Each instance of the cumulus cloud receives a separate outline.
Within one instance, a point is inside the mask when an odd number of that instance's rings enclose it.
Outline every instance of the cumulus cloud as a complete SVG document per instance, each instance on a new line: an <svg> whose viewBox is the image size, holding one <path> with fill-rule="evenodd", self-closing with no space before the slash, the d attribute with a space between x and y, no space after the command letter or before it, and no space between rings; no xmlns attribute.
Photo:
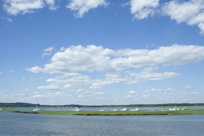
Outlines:
<svg viewBox="0 0 204 136"><path fill-rule="evenodd" d="M55 53L51 58L50 63L46 64L42 67L36 66L29 68L27 70L34 73L41 73L54 74L54 77L46 79L46 84L38 87L38 90L50 90L70 92L76 92L83 96L87 94L98 95L105 93L100 91L106 86L117 84L129 85L136 84L141 82L154 81L158 81L173 78L179 75L179 73L173 72L162 72L158 70L162 67L178 66L186 64L195 63L204 60L204 46L190 45L189 46L183 45L178 45L166 46L160 47L156 49L121 49L115 50L94 45L84 46L79 45L77 46L71 46ZM158 90L165 92L170 91L170 89L164 90ZM157 90L153 89L148 92L156 92ZM127 92L130 94L134 94L133 90L132 92ZM100 74L100 76L96 76L95 74Z"/></svg>
<svg viewBox="0 0 204 136"><path fill-rule="evenodd" d="M142 19L146 18L150 15L154 14L156 9L159 5L159 0L130 0L130 9L131 13L135 16L133 17L137 19Z"/></svg>
<svg viewBox="0 0 204 136"><path fill-rule="evenodd" d="M4 0L3 8L7 11L6 12L12 15L23 14L29 13L33 13L35 10L43 8L47 5L52 10L56 9L57 8L55 4L56 0Z"/></svg>
<svg viewBox="0 0 204 136"><path fill-rule="evenodd" d="M120 49L116 50L105 48L101 46L92 45L84 46L78 45L76 46L71 46L55 53L51 58L50 63L46 64L43 67L37 66L26 69L29 71L36 73L42 73L55 74L55 76L46 80L46 84L38 87L38 90L50 90L66 92L75 92L82 96L89 95L100 95L105 94L101 90L106 86L117 84L129 85L149 81L156 81L163 80L176 77L180 73L170 72L159 72L159 68L164 67L177 66L186 64L200 62L198 61L204 60L204 46L190 45L189 46L183 45L179 45L165 46L150 50L146 49ZM167 92L171 89L161 90L151 89L147 92ZM97 72L101 73L101 76L93 76ZM128 94L133 94L134 92L129 91ZM48 52L52 50L47 48Z"/></svg>
<svg viewBox="0 0 204 136"><path fill-rule="evenodd" d="M190 0L186 1L178 0L174 0L167 2L162 3L164 4L160 4L159 0L130 0L130 11L136 19L144 19L154 14L155 13L162 15L169 16L172 20L176 20L177 23L185 23L188 25L194 25L198 27L201 31L202 34L204 34L204 0Z"/></svg>
<svg viewBox="0 0 204 136"><path fill-rule="evenodd" d="M3 6L7 13L11 14L12 15L16 15L20 13L24 14L26 13L30 13L37 9L43 8L44 7L44 3L43 0L4 0L4 4Z"/></svg>
<svg viewBox="0 0 204 136"><path fill-rule="evenodd" d="M85 13L86 13L91 9L98 8L96 7L102 6L106 6L107 4L106 0L71 0L71 1L67 6L67 8L76 12L76 16L79 17L83 17Z"/></svg>
<svg viewBox="0 0 204 136"><path fill-rule="evenodd" d="M181 2L177 0L173 0L165 4L162 8L163 13L168 16L170 16L171 19L175 20L179 23L183 23L182 22L189 24L187 25L195 25L199 27L201 31L201 33L204 33L204 0L192 0Z"/></svg>
<svg viewBox="0 0 204 136"><path fill-rule="evenodd" d="M67 48L63 51L55 53L51 59L50 63L46 64L42 67L36 66L29 68L26 70L36 73L54 73L77 72L105 72L113 70L116 71L124 71L130 69L136 69L141 68L152 67L177 66L186 64L193 63L204 60L204 47L202 46L191 45L187 46L183 45L175 45L163 47L159 47L158 49L154 49L150 50L146 49L128 49L114 50L102 47L103 46L90 45L86 47L79 45L77 46L71 46ZM151 79L155 79L159 74L155 74ZM164 73L168 76L174 73Z"/></svg>

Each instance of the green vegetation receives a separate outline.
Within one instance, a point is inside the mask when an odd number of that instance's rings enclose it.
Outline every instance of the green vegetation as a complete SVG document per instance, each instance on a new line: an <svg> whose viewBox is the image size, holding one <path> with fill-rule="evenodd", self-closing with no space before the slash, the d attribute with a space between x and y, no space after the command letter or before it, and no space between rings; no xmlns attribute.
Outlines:
<svg viewBox="0 0 204 136"><path fill-rule="evenodd" d="M89 108L99 107L101 108L103 107L108 108L112 108L116 107L121 108L126 107L128 108L132 107L130 108L137 107L172 107L176 105L177 107L181 107L196 106L204 106L204 103L170 103L168 104L138 104L122 105L79 105L75 104L63 105L43 105L37 104L37 106L40 107L72 107ZM0 107L35 107L36 105L36 104L26 103L18 102L16 103L0 103Z"/></svg>
<svg viewBox="0 0 204 136"><path fill-rule="evenodd" d="M0 103L0 107L35 107L36 106L36 104L24 103L18 102L16 103ZM39 106L41 105L37 104Z"/></svg>
<svg viewBox="0 0 204 136"><path fill-rule="evenodd" d="M109 116L114 116L131 115L185 115L200 114L204 114L204 110L186 110L168 111L36 111L18 110L2 110L1 112L9 112L22 113L39 114L45 114L62 115L83 115L90 116L94 115Z"/></svg>

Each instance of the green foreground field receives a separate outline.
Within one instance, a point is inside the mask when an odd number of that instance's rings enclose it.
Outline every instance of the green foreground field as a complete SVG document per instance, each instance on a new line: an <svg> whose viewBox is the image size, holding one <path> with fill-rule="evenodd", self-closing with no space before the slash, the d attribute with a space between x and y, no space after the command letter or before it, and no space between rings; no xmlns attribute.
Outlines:
<svg viewBox="0 0 204 136"><path fill-rule="evenodd" d="M2 110L1 112L9 112L20 113L37 114L44 114L61 115L79 115L94 116L92 115L101 116L120 116L137 115L185 115L200 114L204 114L204 110L185 110L167 111L37 111L19 110Z"/></svg>

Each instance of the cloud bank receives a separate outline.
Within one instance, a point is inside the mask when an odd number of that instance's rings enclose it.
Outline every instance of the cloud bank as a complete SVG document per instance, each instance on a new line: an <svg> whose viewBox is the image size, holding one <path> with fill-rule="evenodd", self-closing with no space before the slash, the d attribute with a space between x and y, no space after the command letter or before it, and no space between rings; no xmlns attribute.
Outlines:
<svg viewBox="0 0 204 136"><path fill-rule="evenodd" d="M204 59L204 47L202 46L191 45L187 46L183 45L175 45L163 47L160 47L157 49L150 50L146 49L128 49L114 50L102 47L103 46L90 45L86 47L80 45L75 46L71 46L67 48L63 51L55 53L52 57L50 63L46 64L42 67L36 66L29 68L26 70L36 73L53 73L76 72L105 72L113 70L116 71L123 71L131 69L143 68L148 67L177 66L192 63L200 61Z"/></svg>
<svg viewBox="0 0 204 136"><path fill-rule="evenodd" d="M51 58L49 63L41 67L40 66L36 66L26 69L29 71L35 73L42 73L58 75L52 78L46 79L47 85L39 86L38 89L43 90L55 90L72 91L74 90L88 92L91 90L92 93L103 88L105 86L115 84L135 84L141 82L152 81L156 81L168 79L173 78L179 75L179 73L173 72L159 72L159 68L165 67L180 66L186 64L195 63L204 60L204 47L195 45L179 45L165 46L150 50L146 49L121 49L115 50L94 45L83 46L81 45L77 45L75 46L71 46L60 51L55 53ZM92 76L98 74L101 76Z"/></svg>

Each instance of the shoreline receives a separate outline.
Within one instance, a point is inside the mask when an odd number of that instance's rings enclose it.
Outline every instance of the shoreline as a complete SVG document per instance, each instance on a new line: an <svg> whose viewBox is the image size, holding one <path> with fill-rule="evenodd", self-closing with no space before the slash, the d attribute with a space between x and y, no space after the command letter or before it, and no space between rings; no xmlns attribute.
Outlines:
<svg viewBox="0 0 204 136"><path fill-rule="evenodd" d="M204 114L204 110L185 110L167 111L37 111L19 110L1 110L0 113L3 112L23 113L28 114L41 114L58 115L76 115L93 116L128 116L151 115L189 115L200 114Z"/></svg>

